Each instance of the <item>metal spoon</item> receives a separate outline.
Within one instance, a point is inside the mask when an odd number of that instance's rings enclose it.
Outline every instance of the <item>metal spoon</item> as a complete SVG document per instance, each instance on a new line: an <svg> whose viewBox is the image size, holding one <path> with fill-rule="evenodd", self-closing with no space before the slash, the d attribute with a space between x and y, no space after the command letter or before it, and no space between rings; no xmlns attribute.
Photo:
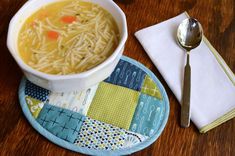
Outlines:
<svg viewBox="0 0 235 156"><path fill-rule="evenodd" d="M203 33L203 31L201 25L197 20L192 18L188 18L188 19L183 20L181 24L179 26L177 32L177 36L178 42L181 46L181 47L185 49L187 53L187 62L185 67L184 76L183 96L183 100L181 110L181 126L187 128L185 127L189 127L190 123L190 104L191 76L191 70L189 61L189 57L190 51L200 45L202 39Z"/></svg>

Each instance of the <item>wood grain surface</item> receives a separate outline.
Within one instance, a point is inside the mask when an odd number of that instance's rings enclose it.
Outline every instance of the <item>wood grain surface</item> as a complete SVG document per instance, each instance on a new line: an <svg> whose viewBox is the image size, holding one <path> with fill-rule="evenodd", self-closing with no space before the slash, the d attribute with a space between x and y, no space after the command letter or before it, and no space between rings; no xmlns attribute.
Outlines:
<svg viewBox="0 0 235 156"><path fill-rule="evenodd" d="M197 18L201 23L204 29L204 33L212 44L218 51L227 63L234 73L235 71L235 0L116 0L115 2L123 9L127 17L129 35L124 54L139 61L153 71L161 81L165 87L169 97L171 109L169 119L165 129L162 134L156 142L147 148L134 154L136 156L146 156L155 155L160 156L164 155L195 156L235 156L235 118L229 121L212 130L205 134L200 134L192 123L190 128L184 129L179 127L180 108L176 99L157 70L154 66L145 52L134 36L135 32L140 29L160 22L168 19L186 11L193 17ZM8 155L41 156L47 155L52 156L57 155L61 156L80 155L60 147L52 143L38 133L30 125L24 116L19 105L18 94L18 88L22 73L10 54L6 46L6 42L7 30L10 19L23 4L27 0L1 0L0 3L0 155L4 156Z"/></svg>

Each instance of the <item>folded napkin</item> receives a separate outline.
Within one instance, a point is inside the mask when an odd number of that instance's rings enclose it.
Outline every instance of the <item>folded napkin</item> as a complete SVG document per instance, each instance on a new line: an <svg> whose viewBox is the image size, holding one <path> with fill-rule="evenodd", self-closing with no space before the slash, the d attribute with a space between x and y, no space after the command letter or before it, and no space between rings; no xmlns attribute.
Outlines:
<svg viewBox="0 0 235 156"><path fill-rule="evenodd" d="M191 119L201 132L204 133L211 129L232 118L235 116L235 77L233 73L226 64L218 53L210 44L207 39L204 37L199 47L191 51L190 55L191 73ZM141 30L135 33L135 35L157 68L180 103L181 103L182 97L184 69L186 62L186 53L179 46L176 41L176 34L178 25L189 16L186 12L173 18L153 26Z"/></svg>

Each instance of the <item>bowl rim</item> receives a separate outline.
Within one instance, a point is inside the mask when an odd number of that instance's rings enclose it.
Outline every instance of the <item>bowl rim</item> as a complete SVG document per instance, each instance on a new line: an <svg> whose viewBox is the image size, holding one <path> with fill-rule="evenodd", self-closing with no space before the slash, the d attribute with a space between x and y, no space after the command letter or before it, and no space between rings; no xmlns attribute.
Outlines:
<svg viewBox="0 0 235 156"><path fill-rule="evenodd" d="M124 46L128 36L127 25L126 17L124 13L121 9L116 3L111 0L105 1L110 5L111 5L116 9L119 14L121 18L121 26L122 32L119 32L122 34L118 46L108 58L98 65L94 67L89 70L79 73L75 74L63 75L56 75L44 73L32 68L23 61L20 57L18 53L17 46L16 48L12 41L14 34L13 29L14 31L14 25L19 19L20 13L24 12L30 5L33 5L36 0L28 0L15 14L12 18L9 24L8 32L7 37L7 46L11 54L17 63L21 68L22 70L27 72L44 79L51 80L63 80L81 78L85 78L102 69L106 66L113 62L120 52Z"/></svg>

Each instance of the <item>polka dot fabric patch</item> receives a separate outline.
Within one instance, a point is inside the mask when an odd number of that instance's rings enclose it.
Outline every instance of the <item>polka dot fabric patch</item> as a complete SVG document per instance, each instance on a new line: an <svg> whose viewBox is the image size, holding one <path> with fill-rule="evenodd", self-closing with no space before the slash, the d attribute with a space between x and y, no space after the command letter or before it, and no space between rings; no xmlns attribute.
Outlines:
<svg viewBox="0 0 235 156"><path fill-rule="evenodd" d="M82 147L86 147L95 149L106 150L113 150L121 148L125 142L126 136L125 130L111 125L109 124L88 118L87 118L83 124L80 132L77 139L76 138L75 144Z"/></svg>
<svg viewBox="0 0 235 156"><path fill-rule="evenodd" d="M70 150L88 155L129 155L137 151L145 148L158 139L166 124L169 112L169 102L165 90L154 74L141 64L127 57L122 57L111 76L105 80L85 91L80 92L62 93L55 93L40 87L23 78L19 90L19 94L20 104L26 117L34 128L42 135L54 143Z"/></svg>
<svg viewBox="0 0 235 156"><path fill-rule="evenodd" d="M25 95L27 95L38 100L42 101L42 102L46 101L50 92L50 91L40 87L34 84L27 80L26 82L25 91Z"/></svg>

